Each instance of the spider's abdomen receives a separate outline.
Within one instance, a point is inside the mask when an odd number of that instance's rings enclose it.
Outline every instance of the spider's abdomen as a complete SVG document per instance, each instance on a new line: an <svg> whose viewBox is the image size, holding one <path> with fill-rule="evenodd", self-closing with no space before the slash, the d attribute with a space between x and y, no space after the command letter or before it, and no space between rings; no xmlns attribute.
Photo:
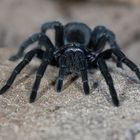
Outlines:
<svg viewBox="0 0 140 140"><path fill-rule="evenodd" d="M66 24L64 30L64 45L72 43L78 43L83 46L88 46L88 45L90 41L91 33L91 29L86 25L82 23L75 22L71 22L73 23Z"/></svg>

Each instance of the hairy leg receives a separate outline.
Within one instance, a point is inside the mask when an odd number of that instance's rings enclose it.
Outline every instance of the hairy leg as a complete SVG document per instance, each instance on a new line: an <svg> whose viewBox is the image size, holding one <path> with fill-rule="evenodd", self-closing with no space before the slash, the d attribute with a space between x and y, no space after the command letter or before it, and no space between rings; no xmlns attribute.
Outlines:
<svg viewBox="0 0 140 140"><path fill-rule="evenodd" d="M52 29L56 30L55 31L55 46L59 48L62 46L63 46L63 26L60 22L56 21L51 21L53 22L48 22L44 23L41 27L41 32L45 34L46 34L47 30Z"/></svg>
<svg viewBox="0 0 140 140"><path fill-rule="evenodd" d="M17 54L14 55L9 58L10 61L15 61L21 58L22 57L23 57L25 49L30 45L34 43L39 40L39 39L41 36L41 34L39 33L35 33L37 34L34 34L31 36L21 44L17 53Z"/></svg>
<svg viewBox="0 0 140 140"><path fill-rule="evenodd" d="M61 91L63 84L64 77L66 73L65 74L66 64L66 59L64 55L60 58L60 66L59 75L56 82L56 90L57 92L61 92Z"/></svg>
<svg viewBox="0 0 140 140"><path fill-rule="evenodd" d="M16 67L13 71L10 77L7 81L5 86L0 90L0 94L2 94L8 90L10 88L16 77L21 71L32 59L35 55L36 54L40 52L40 50L36 49L34 50L33 50L27 53L24 58Z"/></svg>
<svg viewBox="0 0 140 140"><path fill-rule="evenodd" d="M79 64L79 70L81 74L82 81L83 85L84 92L87 96L90 92L90 90L88 82L87 66L86 64L87 64L85 56L82 54L77 52L76 56L79 63L78 66Z"/></svg>
<svg viewBox="0 0 140 140"><path fill-rule="evenodd" d="M134 71L140 81L140 71L137 65L135 64L124 55L122 51L121 53L121 51L117 49L113 49L113 53L117 56L119 60L125 64L133 71Z"/></svg>
<svg viewBox="0 0 140 140"><path fill-rule="evenodd" d="M50 49L48 48L53 47L53 45L47 35L46 35L42 33L38 33L34 34L28 38L28 39L23 42L19 48L19 52L18 50L17 54L14 55L9 58L9 60L14 61L15 61L21 58L24 54L24 52L26 49L27 48L32 44L38 41L38 43L42 46L46 48L44 49ZM40 49L42 48L37 48Z"/></svg>
<svg viewBox="0 0 140 140"><path fill-rule="evenodd" d="M41 65L39 67L37 72L35 81L33 85L32 90L30 97L30 103L34 102L36 98L38 89L39 89L40 83L43 76L48 65L51 61L53 57L53 54L54 50L53 49L49 49L49 51L45 52L44 50L44 52Z"/></svg>
<svg viewBox="0 0 140 140"><path fill-rule="evenodd" d="M114 48L115 49L120 51L120 49L118 45L115 40L115 34L111 31L105 27L103 26L97 26L97 28L96 26L94 30L93 30L91 42L92 46L94 46L94 51L98 51L97 52L104 49L105 44L108 43L109 43L110 47L111 45L112 52ZM122 67L122 63L118 57L116 61L116 59L114 59L117 63L117 67L123 68Z"/></svg>
<svg viewBox="0 0 140 140"><path fill-rule="evenodd" d="M81 74L83 85L84 92L87 96L90 92L89 85L88 83L88 79L87 70L85 69L86 70L81 70Z"/></svg>
<svg viewBox="0 0 140 140"><path fill-rule="evenodd" d="M104 77L107 84L109 88L112 99L113 102L115 106L119 106L119 102L116 91L114 87L113 79L112 78L110 74L107 66L103 58L98 58L98 59L97 63L100 70L103 76Z"/></svg>

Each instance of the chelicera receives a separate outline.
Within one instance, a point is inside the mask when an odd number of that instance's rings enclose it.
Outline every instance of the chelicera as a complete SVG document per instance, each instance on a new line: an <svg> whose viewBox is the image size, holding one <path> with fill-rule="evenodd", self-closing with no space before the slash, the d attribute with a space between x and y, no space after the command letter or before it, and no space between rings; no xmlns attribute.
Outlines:
<svg viewBox="0 0 140 140"><path fill-rule="evenodd" d="M85 24L78 22L73 22L63 25L57 21L49 22L42 25L41 32L34 34L22 43L17 54L9 58L11 61L15 61L24 56L23 60L19 63L13 71L10 77L7 81L4 87L0 90L0 94L2 94L10 88L16 77L25 66L35 57L39 58L42 61L37 71L35 81L33 85L30 97L30 103L35 101L41 80L45 72L48 65L52 65L59 68L59 73L56 82L56 92L60 92L62 88L64 78L69 74L74 73L82 78L83 88L86 95L90 93L88 81L88 70L98 68L101 72L108 86L112 100L115 106L119 106L119 102L117 94L114 85L113 80L108 69L107 65L105 61L110 58L115 57L116 62L118 67L122 68L122 63L126 64L134 72L140 80L140 72L138 68L132 61L128 59L120 49L116 41L114 33L105 27L103 26L96 26L93 30ZM45 33L50 29L55 29L55 43L54 46L52 42L49 38ZM31 50L24 54L26 48L37 41L38 43L37 47ZM108 49L104 48L107 42L111 47Z"/></svg>

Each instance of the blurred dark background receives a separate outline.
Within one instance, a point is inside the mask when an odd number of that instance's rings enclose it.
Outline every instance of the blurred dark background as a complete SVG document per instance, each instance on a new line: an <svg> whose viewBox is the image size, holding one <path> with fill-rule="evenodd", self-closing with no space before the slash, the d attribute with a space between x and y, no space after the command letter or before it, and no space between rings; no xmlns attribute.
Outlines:
<svg viewBox="0 0 140 140"><path fill-rule="evenodd" d="M87 24L93 29L96 25L104 25L114 31L117 37L117 40L121 47L130 58L138 64L140 64L139 60L140 46L140 0L70 0L13 0L0 0L0 47L18 47L21 43L23 41L29 36L34 33L40 31L40 28L43 23L48 21L57 20L65 24L71 21L78 21L83 22Z"/></svg>

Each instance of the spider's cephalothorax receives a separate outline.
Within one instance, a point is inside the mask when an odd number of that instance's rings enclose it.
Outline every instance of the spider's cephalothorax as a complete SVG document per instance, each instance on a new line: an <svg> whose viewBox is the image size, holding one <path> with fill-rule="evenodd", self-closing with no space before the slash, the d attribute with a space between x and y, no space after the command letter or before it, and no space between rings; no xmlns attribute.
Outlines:
<svg viewBox="0 0 140 140"><path fill-rule="evenodd" d="M41 63L37 71L36 78L32 88L32 90L30 98L30 102L34 102L36 97L39 86L46 69L49 64L55 66L59 67L59 72L58 77L56 83L56 88L57 92L60 92L62 88L64 78L69 74L74 73L81 77L82 79L84 91L85 94L89 94L88 75L87 76L88 69L99 68L108 86L114 105L117 106L119 105L119 102L116 91L114 87L113 81L105 61L110 58L115 57L116 62L118 67L122 68L122 63L126 64L131 70L135 72L138 78L140 79L140 72L137 66L130 60L125 56L118 46L115 37L114 33L103 26L97 26L92 30L86 25L82 23L76 22L69 23L64 26L60 22L54 21L55 22L50 22L43 24L41 28L41 32L34 34L22 43L17 54L11 57L10 60L13 61L17 60L23 56L24 56L23 60L19 63L13 71L5 86L0 90L0 95L10 88L16 77L20 72L35 56L41 60ZM55 29L55 43L54 46L46 34L48 29ZM30 51L24 54L25 49L29 46L38 41L38 46ZM105 45L107 42L110 46L110 49L105 49Z"/></svg>

